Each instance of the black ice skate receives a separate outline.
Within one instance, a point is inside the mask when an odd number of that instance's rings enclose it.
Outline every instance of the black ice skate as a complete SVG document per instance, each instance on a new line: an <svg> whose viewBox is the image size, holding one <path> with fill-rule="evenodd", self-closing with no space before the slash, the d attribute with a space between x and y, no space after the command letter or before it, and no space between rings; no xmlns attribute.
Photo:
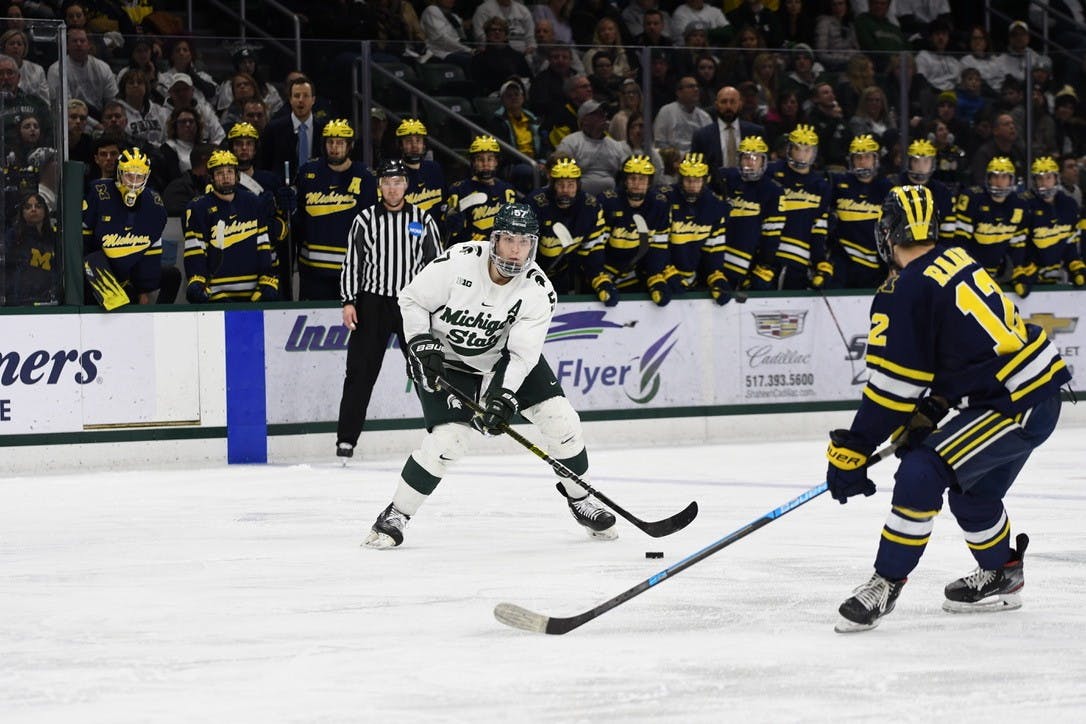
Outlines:
<svg viewBox="0 0 1086 724"><path fill-rule="evenodd" d="M945 587L946 599L943 604L943 610L954 613L966 613L1014 610L1022 606L1019 592L1024 585L1023 557L1029 541L1028 536L1023 533L1016 537L1017 549L1011 549L1011 559L999 569L987 570L979 567L971 574L952 582Z"/></svg>
<svg viewBox="0 0 1086 724"><path fill-rule="evenodd" d="M869 630L875 628L882 617L888 614L894 609L896 600L907 579L892 581L875 573L868 582L855 589L852 596L840 605L839 612L842 618L835 627L837 633L849 633Z"/></svg>
<svg viewBox="0 0 1086 724"><path fill-rule="evenodd" d="M561 494L566 497L569 508L575 520L586 529L590 536L604 540L615 540L618 536L615 527L616 519L612 513L598 505L587 496L579 499L575 499L568 495L560 483L556 487Z"/></svg>
<svg viewBox="0 0 1086 724"><path fill-rule="evenodd" d="M338 442L337 444L336 453L337 457L346 458L344 459L352 458L354 453L354 445L347 442ZM343 460L344 464L346 464L346 460Z"/></svg>
<svg viewBox="0 0 1086 724"><path fill-rule="evenodd" d="M370 533L364 541L362 546L378 549L386 549L399 546L403 540L403 532L410 517L397 509L391 503L378 517L371 529Z"/></svg>

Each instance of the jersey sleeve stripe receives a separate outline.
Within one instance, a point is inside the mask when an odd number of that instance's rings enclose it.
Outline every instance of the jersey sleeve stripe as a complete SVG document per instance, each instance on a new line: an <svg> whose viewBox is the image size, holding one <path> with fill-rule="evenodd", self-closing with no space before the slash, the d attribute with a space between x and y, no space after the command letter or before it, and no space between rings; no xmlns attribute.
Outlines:
<svg viewBox="0 0 1086 724"><path fill-rule="evenodd" d="M1042 334L1037 337L1037 339L1019 351L996 375L996 379L1003 382L1017 370L1024 365L1025 360L1033 356L1037 350L1047 343L1047 336Z"/></svg>
<svg viewBox="0 0 1086 724"><path fill-rule="evenodd" d="M866 361L868 366L878 368L894 374L898 376L916 380L922 382L931 383L934 379L934 374L929 372L906 367L902 365L895 363L873 354L867 354Z"/></svg>
<svg viewBox="0 0 1086 724"><path fill-rule="evenodd" d="M928 385L920 385L892 377L881 371L874 371L869 379L868 384L879 391L898 398L915 400L921 396Z"/></svg>
<svg viewBox="0 0 1086 724"><path fill-rule="evenodd" d="M909 413L915 409L915 401L911 400L906 402L894 400L875 391L870 384L863 389L864 396L870 399L880 406L895 411Z"/></svg>

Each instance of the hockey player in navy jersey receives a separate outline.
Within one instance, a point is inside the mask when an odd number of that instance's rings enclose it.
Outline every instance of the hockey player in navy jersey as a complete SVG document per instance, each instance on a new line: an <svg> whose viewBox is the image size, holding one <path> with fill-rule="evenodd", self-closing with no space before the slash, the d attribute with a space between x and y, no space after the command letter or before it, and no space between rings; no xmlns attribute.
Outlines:
<svg viewBox="0 0 1086 724"><path fill-rule="evenodd" d="M1051 156L1036 158L1031 168L1033 190L1027 195L1029 234L1023 267L1013 273L1013 291L1021 298L1028 296L1034 284L1053 284L1063 282L1065 273L1067 281L1077 287L1086 286L1086 267L1079 246L1079 229L1080 209L1075 201L1059 189L1059 166Z"/></svg>
<svg viewBox="0 0 1086 724"><path fill-rule="evenodd" d="M82 207L83 265L85 280L91 296L108 311L135 301L147 304L150 292L160 288L162 277L162 234L168 217L159 193L147 187L151 169L149 159L137 148L124 150L118 161L115 179L100 179L93 182L85 194ZM178 288L176 281L172 287L175 294Z"/></svg>
<svg viewBox="0 0 1086 724"><path fill-rule="evenodd" d="M1027 535L1019 534L1011 547L1011 526L1002 500L1032 451L1052 433L1060 414L1060 387L1071 379L1064 361L1040 327L1024 323L1017 309L984 268L962 248L937 245L937 217L931 191L922 186L893 187L885 202L876 232L878 253L893 271L872 301L866 361L871 375L850 428L835 430L829 436L827 483L832 496L842 504L856 494L872 495L877 491L867 474L867 459L882 441L895 437L902 444L890 510L881 535L872 577L838 608L842 618L835 629L841 633L871 629L892 609L908 577L920 561L945 496L979 568L946 586L944 608L947 612L1000 611L1019 607ZM939 424L947 409L957 409L957 415Z"/></svg>
<svg viewBox="0 0 1086 724"><path fill-rule="evenodd" d="M960 193L955 205L956 227L955 243L961 246L994 277L1001 278L1004 272L1018 269L1020 275L1025 272L1024 262L1025 244L1028 231L1025 199L1015 191L1015 170L1013 161L1004 155L991 158L986 168L986 181L984 187L974 186Z"/></svg>
<svg viewBox="0 0 1086 724"><path fill-rule="evenodd" d="M671 300L670 276L675 272L669 266L668 240L670 225L670 204L664 192L651 184L656 170L651 160L645 154L634 154L624 162L621 173L620 183L616 189L603 191L597 197L603 212L604 224L603 247L606 273L617 291L647 291L652 301L659 306L666 306ZM614 296L606 299L596 291L602 302L614 304Z"/></svg>
<svg viewBox="0 0 1086 724"><path fill-rule="evenodd" d="M813 171L818 145L818 137L812 126L800 124L789 134L785 159L771 163L767 174L782 187L781 208L784 220L776 255L777 270L776 289L798 290L808 288L811 275L818 263L824 261L830 194L829 183L822 174Z"/></svg>
<svg viewBox="0 0 1086 724"><path fill-rule="evenodd" d="M953 243L956 230L956 219L954 211L955 200L953 192L945 183L932 177L936 166L937 150L930 140L922 138L911 142L907 149L906 166L898 178L899 185L922 185L928 187L933 196L939 221L938 241L942 243Z"/></svg>
<svg viewBox="0 0 1086 724"><path fill-rule="evenodd" d="M832 195L826 259L815 264L810 285L815 288L838 286L849 288L877 288L886 278L886 266L881 261L875 248L874 227L881 213L882 204L892 184L889 180L878 175L880 144L869 134L856 135L850 142L848 153L848 172L832 176Z"/></svg>
<svg viewBox="0 0 1086 724"><path fill-rule="evenodd" d="M518 203L505 206L497 213L489 241L459 243L425 267L399 294L404 333L408 340L409 371L420 397L427 431L418 450L413 451L401 471L391 503L380 513L363 545L382 550L403 544L405 528L454 463L466 453L475 430L494 436L518 413L539 427L547 452L579 476L588 473L588 460L580 419L541 352L556 304L556 294L534 259L539 227L530 206ZM595 503L585 488L569 479L561 479L557 486L575 520L595 539L616 539L615 515ZM478 398L486 413L478 417L441 387L437 378L443 378L463 392Z"/></svg>
<svg viewBox="0 0 1086 724"><path fill-rule="evenodd" d="M726 194L728 209L728 241L725 249L724 272L728 283L734 288L749 288L757 290L775 289L776 254L785 218L781 209L782 187L766 175L769 147L761 136L746 136L739 143L739 168L727 167L720 169Z"/></svg>
<svg viewBox="0 0 1086 724"><path fill-rule="evenodd" d="M679 183L665 190L671 210L671 224L669 230L669 253L671 272L669 282L677 292L699 288L708 289L715 302L721 306L729 301L734 289L725 276L724 266L727 247L727 206L712 190L709 183L709 169L702 153L688 153L679 166Z"/></svg>
<svg viewBox="0 0 1086 724"><path fill-rule="evenodd" d="M355 131L345 119L333 119L322 128L323 156L309 161L300 168L296 180L298 206L292 230L298 251L299 298L303 300L331 300L340 298L340 277L348 247L351 226L358 212L377 203L377 180L361 162L351 160Z"/></svg>
<svg viewBox="0 0 1086 724"><path fill-rule="evenodd" d="M247 189L238 185L237 158L229 151L220 150L213 153L207 163L212 190L188 203L183 221L185 236L185 267L188 278L186 295L190 303L240 301L274 301L278 299L278 285L267 228L266 212L260 199Z"/></svg>
<svg viewBox="0 0 1086 724"><path fill-rule="evenodd" d="M548 185L531 193L526 201L533 211L540 226L536 261L543 270L558 294L576 293L588 288L610 306L618 301L617 292L609 276L603 270L602 238L605 231L602 212L595 196L585 193L580 184L582 172L575 159L562 155L554 155L548 162Z"/></svg>
<svg viewBox="0 0 1086 724"><path fill-rule="evenodd" d="M448 246L465 241L481 241L488 238L496 214L502 206L517 200L517 193L512 185L496 177L501 147L493 136L481 135L474 138L468 151L472 167L472 177L452 184L446 203L444 227Z"/></svg>
<svg viewBox="0 0 1086 724"><path fill-rule="evenodd" d="M407 169L409 186L406 197L407 202L430 213L436 219L443 218L444 211L443 206L446 195L446 186L444 172L439 164L424 157L427 151L426 142L428 131L420 119L408 117L402 120L395 132L400 148L402 159Z"/></svg>

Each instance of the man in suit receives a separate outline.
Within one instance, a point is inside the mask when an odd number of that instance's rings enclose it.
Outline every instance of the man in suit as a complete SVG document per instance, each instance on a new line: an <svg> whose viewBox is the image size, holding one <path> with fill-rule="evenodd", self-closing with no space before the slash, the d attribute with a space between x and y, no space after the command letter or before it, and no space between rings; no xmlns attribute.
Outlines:
<svg viewBox="0 0 1086 724"><path fill-rule="evenodd" d="M711 172L714 189L723 194L722 167L737 167L739 163L739 144L742 139L749 136L762 136L764 132L763 126L738 119L741 103L740 93L734 86L724 86L717 93L715 101L716 117L711 124L699 128L692 136L690 152L703 154Z"/></svg>
<svg viewBox="0 0 1086 724"><path fill-rule="evenodd" d="M291 113L271 120L261 135L258 167L272 172L289 183L299 167L320 152L319 141L324 124L313 112L316 96L312 81L304 76L291 79L287 92ZM289 174L285 169L289 162Z"/></svg>

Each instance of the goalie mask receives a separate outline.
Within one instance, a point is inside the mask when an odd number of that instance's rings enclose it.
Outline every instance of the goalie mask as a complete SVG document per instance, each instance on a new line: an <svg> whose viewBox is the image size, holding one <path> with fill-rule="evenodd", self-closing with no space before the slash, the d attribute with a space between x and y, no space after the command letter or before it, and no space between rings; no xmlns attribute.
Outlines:
<svg viewBox="0 0 1086 724"><path fill-rule="evenodd" d="M760 180L764 174L767 164L769 147L761 136L747 136L742 139L738 147L739 153L739 168L742 179L749 182Z"/></svg>
<svg viewBox="0 0 1086 724"><path fill-rule="evenodd" d="M236 192L238 178L238 159L231 151L217 150L212 153L206 164L208 172L214 191L221 196L228 196Z"/></svg>
<svg viewBox="0 0 1086 724"><path fill-rule="evenodd" d="M125 205L132 208L148 182L150 167L150 163L147 157L137 148L131 148L124 151L120 156L117 164L116 177L116 183Z"/></svg>
<svg viewBox="0 0 1086 724"><path fill-rule="evenodd" d="M1059 167L1055 159L1050 156L1043 156L1036 159L1031 166L1031 173L1034 191L1041 198L1047 201L1053 199L1059 190Z"/></svg>
<svg viewBox="0 0 1086 724"><path fill-rule="evenodd" d="M686 203L694 204L700 196L705 185L709 172L708 166L704 159L704 155L700 153L688 153L679 166L680 184Z"/></svg>
<svg viewBox="0 0 1086 724"><path fill-rule="evenodd" d="M501 207L495 217L490 239L490 262L502 277L513 278L526 269L534 260L538 243L539 224L535 214L527 204L519 203L511 203Z"/></svg>
<svg viewBox="0 0 1086 724"><path fill-rule="evenodd" d="M876 244L879 257L891 267L898 268L893 258L893 247L908 247L920 244L931 245L935 243L938 230L938 217L932 193L926 186L915 185L893 187L882 205L881 215L876 227Z"/></svg>

